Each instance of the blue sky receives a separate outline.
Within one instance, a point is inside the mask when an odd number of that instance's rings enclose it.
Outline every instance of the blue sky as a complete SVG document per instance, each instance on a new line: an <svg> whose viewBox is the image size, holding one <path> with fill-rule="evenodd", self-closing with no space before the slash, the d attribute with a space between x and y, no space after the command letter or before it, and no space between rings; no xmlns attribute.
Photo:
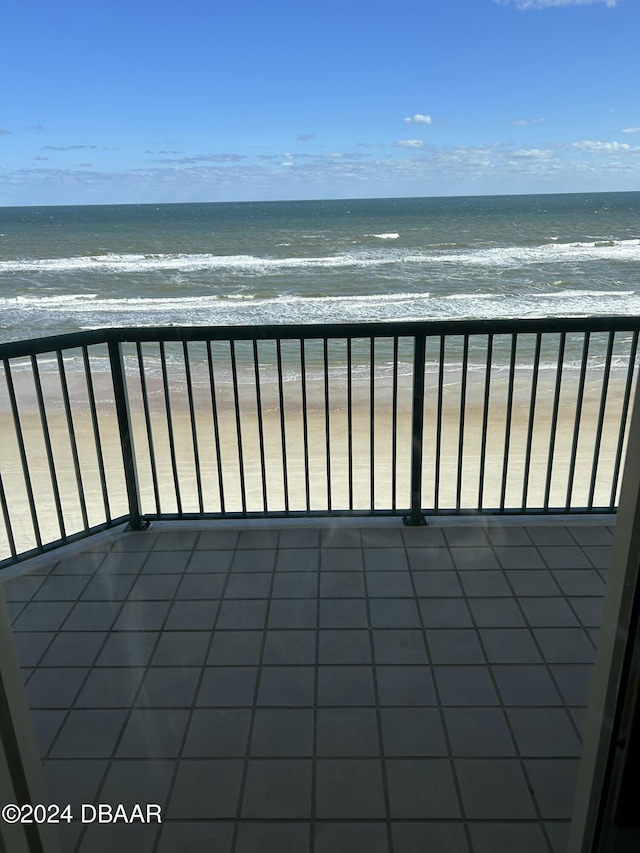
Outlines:
<svg viewBox="0 0 640 853"><path fill-rule="evenodd" d="M637 47L640 19L639 0L400 0L384 4L350 0L246 2L115 0L98 4L69 0L7 4L3 12L3 44L0 61L0 205L169 202L631 190L640 190L640 64Z"/></svg>

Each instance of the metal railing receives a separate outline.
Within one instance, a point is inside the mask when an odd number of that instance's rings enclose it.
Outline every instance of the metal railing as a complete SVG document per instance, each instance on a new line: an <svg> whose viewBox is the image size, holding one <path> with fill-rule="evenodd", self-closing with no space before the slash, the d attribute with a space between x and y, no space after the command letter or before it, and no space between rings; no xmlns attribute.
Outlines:
<svg viewBox="0 0 640 853"><path fill-rule="evenodd" d="M513 320L301 326L107 329L0 345L0 420L2 439L0 450L0 566L128 521L134 529L156 519L394 515L418 525L431 513L594 513L615 511L631 396L636 382L640 317L601 317L584 319Z"/></svg>

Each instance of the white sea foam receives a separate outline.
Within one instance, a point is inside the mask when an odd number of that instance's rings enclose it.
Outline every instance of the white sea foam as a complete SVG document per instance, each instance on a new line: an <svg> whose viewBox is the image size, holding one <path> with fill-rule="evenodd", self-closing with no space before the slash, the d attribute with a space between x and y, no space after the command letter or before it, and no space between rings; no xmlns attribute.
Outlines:
<svg viewBox="0 0 640 853"><path fill-rule="evenodd" d="M183 325L340 322L397 320L431 320L472 318L570 316L584 316L592 314L640 315L640 295L632 291L599 291L569 290L562 293L521 293L516 297L510 294L462 293L441 296L430 291L320 296L293 294L270 297L254 294L148 297L105 297L94 294L54 296L24 296L0 298L0 310L13 327L58 324L60 316L73 319L74 325L81 328L120 325L160 325L168 322Z"/></svg>
<svg viewBox="0 0 640 853"><path fill-rule="evenodd" d="M400 236L400 234L396 232L384 232L386 233L372 234L365 234L364 237L373 237L384 240L389 240L398 239Z"/></svg>
<svg viewBox="0 0 640 853"><path fill-rule="evenodd" d="M563 291L553 292L544 294L545 297L552 298L579 298L583 297L590 298L615 298L631 296L635 296L635 291L610 291L590 290L568 289Z"/></svg>
<svg viewBox="0 0 640 853"><path fill-rule="evenodd" d="M445 295L440 298L452 300L473 300L496 299L502 295L498 293L494 294L488 293L472 293L470 294L460 293Z"/></svg>
<svg viewBox="0 0 640 853"><path fill-rule="evenodd" d="M291 269L338 268L358 267L371 268L395 264L410 265L468 265L493 268L510 268L536 264L605 260L610 261L640 261L640 238L618 241L602 241L548 244L535 246L465 248L460 250L443 249L405 250L399 249L357 250L324 256L304 257L262 257L249 255L179 254L120 254L112 253L80 257L5 260L0 262L0 273L69 273L73 272L124 273L142 273L168 271L189 272L216 271L251 275L272 274ZM371 235L391 240L394 235Z"/></svg>

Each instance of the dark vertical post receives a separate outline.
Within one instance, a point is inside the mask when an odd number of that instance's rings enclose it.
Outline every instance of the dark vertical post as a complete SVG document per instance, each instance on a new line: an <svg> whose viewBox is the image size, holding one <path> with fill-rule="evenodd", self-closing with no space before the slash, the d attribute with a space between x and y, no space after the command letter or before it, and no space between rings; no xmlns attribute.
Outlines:
<svg viewBox="0 0 640 853"><path fill-rule="evenodd" d="M517 333L513 333L511 337L511 350L509 370L507 405L505 428L505 435L503 459L503 466L501 487L500 508L503 511L505 507L509 468L509 458L513 405L514 387L516 363L517 337Z"/></svg>
<svg viewBox="0 0 640 853"><path fill-rule="evenodd" d="M348 430L348 470L349 492L349 509L353 510L353 434L352 411L352 339L348 337L347 342L347 408Z"/></svg>
<svg viewBox="0 0 640 853"><path fill-rule="evenodd" d="M599 412L593 455L591 480L587 505L589 509L593 508L594 499L598 470L599 459L603 430L612 360L615 341L615 332L609 332L605 364L603 374Z"/></svg>
<svg viewBox="0 0 640 853"><path fill-rule="evenodd" d="M137 341L136 346L139 378L140 377L142 399L143 405L148 445L156 512L157 514L161 514L162 510L155 455L151 417L148 396L141 343Z"/></svg>
<svg viewBox="0 0 640 853"><path fill-rule="evenodd" d="M323 362L324 370L323 374L324 382L324 398L326 461L327 493L327 510L331 513L332 505L331 459L331 441L330 418L329 387L328 338L323 338Z"/></svg>
<svg viewBox="0 0 640 853"><path fill-rule="evenodd" d="M175 443L168 375L167 371L166 354L164 340L159 341L159 348L162 376L164 396L164 403L166 415L169 446L175 492L178 514L182 515L183 510Z"/></svg>
<svg viewBox="0 0 640 853"><path fill-rule="evenodd" d="M266 514L268 510L267 475L266 466L263 418L260 385L258 343L255 338L252 342L253 349L254 371L256 394L256 404L257 418L261 472L261 481L263 504L263 510Z"/></svg>
<svg viewBox="0 0 640 853"><path fill-rule="evenodd" d="M443 406L444 373L445 359L445 335L440 335L439 357L438 380L437 412L436 421L436 442L435 461L434 484L434 509L439 510L442 448L442 428Z"/></svg>
<svg viewBox="0 0 640 853"><path fill-rule="evenodd" d="M183 341L183 353L187 386L188 403L190 418L194 459L194 463L198 501L198 505L200 514L204 514L204 507L203 488L199 452L197 428L190 361L187 341Z"/></svg>
<svg viewBox="0 0 640 853"><path fill-rule="evenodd" d="M0 505L4 522L6 534L11 554L14 559L17 555L15 541L12 528L10 514L6 498L1 471L0 473Z"/></svg>
<svg viewBox="0 0 640 853"><path fill-rule="evenodd" d="M93 382L92 378L90 361L87 346L82 346L84 368L93 429L93 434L103 499L106 520L111 522L111 515L109 503L109 499L101 440Z"/></svg>
<svg viewBox="0 0 640 853"><path fill-rule="evenodd" d="M283 372L281 346L281 340L277 338L276 343L277 364L278 384L278 394L280 415L281 437L282 466L283 470L283 483L285 512L289 513L289 496L286 431L284 391L283 384Z"/></svg>
<svg viewBox="0 0 640 853"><path fill-rule="evenodd" d="M524 511L527 507L529 482L531 466L531 458L535 416L536 406L536 400L538 381L542 337L541 333L536 333L536 339L532 378L526 450L525 455L525 464L523 480L521 507Z"/></svg>
<svg viewBox="0 0 640 853"><path fill-rule="evenodd" d="M375 360L374 337L370 338L370 392L369 396L370 414L370 443L369 447L370 453L370 508L372 512L375 507L375 419L376 415L375 408Z"/></svg>
<svg viewBox="0 0 640 853"><path fill-rule="evenodd" d="M485 381L482 428L478 492L478 509L482 511L483 505L484 485L486 461L486 453L488 430L488 422L490 398L491 386L491 374L493 343L493 334L489 334L487 342L487 350L485 374Z"/></svg>
<svg viewBox="0 0 640 853"><path fill-rule="evenodd" d="M397 443L398 421L398 351L399 339L396 335L393 340L393 378L392 401L392 456L391 460L392 468L391 499L392 509L395 513L396 508L397 486Z"/></svg>
<svg viewBox="0 0 640 853"><path fill-rule="evenodd" d="M224 485L220 436L214 372L211 342L207 340L207 357L210 386L212 405L212 411L214 438L216 451L216 460L219 494L221 513L225 515L225 504Z"/></svg>
<svg viewBox="0 0 640 853"><path fill-rule="evenodd" d="M576 410L569 470L567 488L565 509L568 513L571 508L579 439L587 369L590 339L590 332L586 332L584 336L581 365L578 392L577 390Z"/></svg>
<svg viewBox="0 0 640 853"><path fill-rule="evenodd" d="M38 549L42 548L42 542L31 478L21 422L18 410L17 401L9 360L5 358L3 361L5 376L10 402L14 426L22 468L24 480L36 544Z"/></svg>
<svg viewBox="0 0 640 853"><path fill-rule="evenodd" d="M410 515L403 518L403 522L410 526L418 526L426 524L426 519L422 512L421 506L422 500L422 470L423 448L425 370L426 338L425 333L417 333L414 342L413 385L411 468Z"/></svg>
<svg viewBox="0 0 640 853"><path fill-rule="evenodd" d="M46 407L38 365L37 356L31 354L31 363L42 430L42 434L45 446L51 481L61 539L67 538L64 520L64 514L59 487L48 422Z"/></svg>
<svg viewBox="0 0 640 853"><path fill-rule="evenodd" d="M83 521L84 531L88 530L89 526L86 503L78 450L73 419L71 403L66 376L62 351L58 350L56 354L67 425L69 439L81 512Z"/></svg>
<svg viewBox="0 0 640 853"><path fill-rule="evenodd" d="M636 359L639 337L639 332L636 330L633 336L630 350L626 383L621 414L615 463L612 475L611 488L609 504L609 508L613 510L616 504L616 497L618 489L620 469L622 462L622 454L627 428L628 413L634 376L636 368Z"/></svg>
<svg viewBox="0 0 640 853"><path fill-rule="evenodd" d="M461 388L458 443L458 468L456 490L456 510L460 510L461 506L464 448L464 440L468 370L469 338L465 333L463 341L463 357L461 371Z"/></svg>
<svg viewBox="0 0 640 853"><path fill-rule="evenodd" d="M114 392L114 400L118 423L129 510L129 525L132 530L143 530L148 525L141 516L139 491L128 397L126 386L124 363L121 345L118 341L110 340L108 344L108 348Z"/></svg>

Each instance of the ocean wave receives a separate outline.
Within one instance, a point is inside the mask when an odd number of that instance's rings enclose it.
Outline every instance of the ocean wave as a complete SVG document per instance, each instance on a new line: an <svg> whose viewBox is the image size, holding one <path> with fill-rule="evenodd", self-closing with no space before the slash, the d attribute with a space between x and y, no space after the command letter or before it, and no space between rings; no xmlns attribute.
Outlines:
<svg viewBox="0 0 640 853"><path fill-rule="evenodd" d="M276 274L282 271L327 268L334 269L354 267L371 268L392 265L461 265L496 268L510 268L536 264L605 260L610 261L640 261L640 239L555 243L533 246L486 247L458 249L449 248L405 249L357 249L332 255L307 257L263 257L250 255L180 254L109 254L74 257L35 259L26 258L0 261L0 273L117 273L141 274L166 271L189 272L219 272L253 275ZM392 240L391 233L384 235L369 235Z"/></svg>
<svg viewBox="0 0 640 853"><path fill-rule="evenodd" d="M37 337L50 329L56 334L62 326L76 330L114 326L209 325L237 325L335 323L401 321L442 321L460 319L531 318L603 315L640 315L640 295L630 291L608 293L603 291L576 291L564 293L561 302L554 293L526 292L518 295L477 293L441 295L433 292L376 293L328 296L291 294L274 297L247 294L239 298L216 295L179 297L175 295L163 297L98 297L94 294L69 298L26 296L0 299L0 309L8 338Z"/></svg>
<svg viewBox="0 0 640 853"><path fill-rule="evenodd" d="M385 240L389 240L398 239L400 236L400 234L396 232L384 232L386 233L372 234L365 234L364 237L372 237Z"/></svg>
<svg viewBox="0 0 640 853"><path fill-rule="evenodd" d="M28 310L55 309L59 307L70 312L101 311L181 311L197 308L205 309L219 307L221 303L228 302L250 301L253 305L280 305L305 304L391 302L397 303L411 301L419 301L430 298L430 292L413 293L332 295L325 296L281 295L270 297L253 294L221 294L201 296L133 297L99 297L95 294L82 294L54 296L21 296L0 298L0 310Z"/></svg>
<svg viewBox="0 0 640 853"><path fill-rule="evenodd" d="M567 290L545 293L543 297L554 298L614 298L633 296L637 293L634 291L614 291L567 289Z"/></svg>
<svg viewBox="0 0 640 853"><path fill-rule="evenodd" d="M476 300L495 299L504 296L504 294L494 293L495 294L487 293L472 293L468 294L464 293L458 293L454 294L444 295L440 298L452 300Z"/></svg>

